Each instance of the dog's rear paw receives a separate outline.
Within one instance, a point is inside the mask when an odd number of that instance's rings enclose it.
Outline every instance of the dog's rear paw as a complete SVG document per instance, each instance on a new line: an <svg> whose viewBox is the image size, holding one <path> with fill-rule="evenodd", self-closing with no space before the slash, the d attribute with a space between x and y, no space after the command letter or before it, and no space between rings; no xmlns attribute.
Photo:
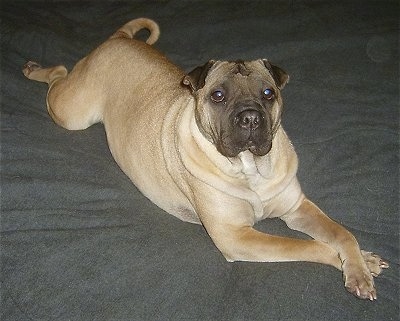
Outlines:
<svg viewBox="0 0 400 321"><path fill-rule="evenodd" d="M372 276L377 277L382 271L382 269L385 269L389 267L389 264L385 261L378 255L374 253L361 250L362 255L367 266Z"/></svg>
<svg viewBox="0 0 400 321"><path fill-rule="evenodd" d="M23 74L28 78L30 78L30 75L32 72L42 68L42 66L41 65L37 63L32 61L28 61L24 66L22 72L23 70Z"/></svg>

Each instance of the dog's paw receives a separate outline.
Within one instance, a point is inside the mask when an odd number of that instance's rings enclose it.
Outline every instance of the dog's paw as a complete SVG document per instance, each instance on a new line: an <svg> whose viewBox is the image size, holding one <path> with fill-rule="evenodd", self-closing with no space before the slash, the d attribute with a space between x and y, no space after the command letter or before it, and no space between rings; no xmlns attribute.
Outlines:
<svg viewBox="0 0 400 321"><path fill-rule="evenodd" d="M374 282L373 277L371 273L366 264L359 264L356 262L352 262L344 261L342 266L343 270L343 276L345 284L346 289L351 293L357 297L363 299L368 299L372 301L377 298L376 290L374 286Z"/></svg>
<svg viewBox="0 0 400 321"><path fill-rule="evenodd" d="M23 73L28 79L30 75L33 71L43 68L42 67L41 65L37 63L32 61L28 61L23 67Z"/></svg>
<svg viewBox="0 0 400 321"><path fill-rule="evenodd" d="M379 256L371 252L363 251L361 251L363 261L365 262L354 260L347 260L343 261L342 270L343 268L343 275L346 289L359 298L364 299L375 300L377 296L373 278L379 275L382 271L382 269L388 268L390 265Z"/></svg>
<svg viewBox="0 0 400 321"><path fill-rule="evenodd" d="M374 253L361 250L361 253L368 268L373 277L377 277L382 271L382 269L385 269L389 267L389 264L385 261L378 255Z"/></svg>

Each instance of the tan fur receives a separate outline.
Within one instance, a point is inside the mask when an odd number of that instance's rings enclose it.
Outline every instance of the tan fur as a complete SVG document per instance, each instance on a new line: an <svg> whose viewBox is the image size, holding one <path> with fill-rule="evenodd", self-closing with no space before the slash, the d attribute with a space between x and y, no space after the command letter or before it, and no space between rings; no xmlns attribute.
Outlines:
<svg viewBox="0 0 400 321"><path fill-rule="evenodd" d="M82 130L97 122L104 122L109 147L117 163L143 193L161 208L185 221L203 224L212 239L227 260L260 261L270 262L287 261L308 261L329 264L343 271L346 288L360 298L376 299L373 277L389 266L380 257L368 252L361 251L353 235L341 226L330 219L316 206L304 196L296 177L297 165L297 155L279 122L280 112L276 113L277 132L274 137L271 151L266 156L255 156L249 151L242 152L236 157L228 158L220 154L212 143L199 131L194 116L195 108L203 108L207 114L207 105L197 106L190 91L180 84L185 74L151 46L159 37L158 25L152 20L141 18L127 23L105 42L78 63L69 74L64 66L43 69L37 63L28 62L23 73L30 79L49 83L47 103L49 113L57 124L71 130ZM309 234L315 240L300 240L269 235L256 231L252 226L258 221L268 217L279 217L287 223L290 228ZM206 82L203 96L214 82L227 72L227 64L221 63ZM144 27L150 30L148 44L132 39L135 33ZM247 64L254 70L270 78L258 61ZM282 101L278 99L276 108L280 109Z"/></svg>

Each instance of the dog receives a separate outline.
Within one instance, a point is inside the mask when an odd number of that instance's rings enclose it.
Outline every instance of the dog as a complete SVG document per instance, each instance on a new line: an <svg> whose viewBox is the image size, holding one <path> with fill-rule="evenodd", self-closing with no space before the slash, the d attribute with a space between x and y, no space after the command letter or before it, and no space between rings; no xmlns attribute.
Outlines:
<svg viewBox="0 0 400 321"><path fill-rule="evenodd" d="M96 49L77 63L69 74L64 66L45 68L30 60L24 67L23 72L27 78L48 83L47 106L49 114L58 125L70 130L82 130L100 121L104 124L110 150L117 163L144 195L161 208L184 221L202 224L217 247L228 261L255 261L260 262L305 261L328 264L342 271L346 289L359 298L373 300L377 298L373 277L378 276L389 264L372 252L362 251L353 235L343 227L329 218L303 194L296 176L298 161L295 151L281 124L282 102L281 91L288 82L289 76L284 70L265 59L249 61L226 61L210 60L187 74L151 46L157 41L160 32L157 23L147 18L140 18L128 22ZM290 228L308 234L313 240L303 240L269 235L252 228L258 220L280 217ZM150 34L146 42L133 39L140 29L148 29Z"/></svg>

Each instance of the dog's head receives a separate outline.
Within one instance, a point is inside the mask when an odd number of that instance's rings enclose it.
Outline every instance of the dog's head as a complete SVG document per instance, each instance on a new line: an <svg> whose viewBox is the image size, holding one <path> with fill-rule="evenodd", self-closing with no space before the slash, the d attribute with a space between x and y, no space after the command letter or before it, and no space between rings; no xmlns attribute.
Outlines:
<svg viewBox="0 0 400 321"><path fill-rule="evenodd" d="M248 62L242 61L229 62L225 61L209 61L204 65L196 68L184 77L183 84L190 88L196 100L196 108L195 115L198 127L203 135L214 144L219 152L226 157L234 157L243 151L250 150L254 155L261 156L265 155L271 150L273 137L280 125L282 106L282 98L280 92L289 80L289 76L280 68L263 59Z"/></svg>

